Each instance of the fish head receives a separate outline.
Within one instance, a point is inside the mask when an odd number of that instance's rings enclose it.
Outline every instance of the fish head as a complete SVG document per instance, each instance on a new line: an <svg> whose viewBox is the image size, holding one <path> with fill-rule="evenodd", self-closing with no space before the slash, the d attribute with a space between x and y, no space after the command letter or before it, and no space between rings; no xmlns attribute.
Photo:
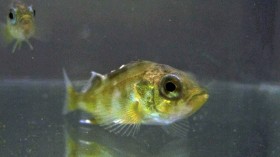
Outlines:
<svg viewBox="0 0 280 157"><path fill-rule="evenodd" d="M19 32L26 38L27 38L33 35L35 30L34 21L35 15L35 11L32 6L26 6L25 4L18 2L12 6L8 14L7 21L8 21L8 25L12 27L14 31L19 33Z"/></svg>
<svg viewBox="0 0 280 157"><path fill-rule="evenodd" d="M154 108L157 113L157 117L153 117L156 119L157 123L161 123L168 124L187 117L194 113L203 106L203 104L207 101L209 96L206 90L198 85L198 84L191 75L182 71L178 70L166 65L160 65L161 70L157 76L153 78L155 86L154 92Z"/></svg>

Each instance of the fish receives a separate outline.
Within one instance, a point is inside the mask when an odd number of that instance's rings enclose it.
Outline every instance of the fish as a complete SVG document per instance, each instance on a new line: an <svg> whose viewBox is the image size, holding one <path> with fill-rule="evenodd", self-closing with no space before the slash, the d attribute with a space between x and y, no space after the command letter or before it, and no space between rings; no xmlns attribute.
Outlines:
<svg viewBox="0 0 280 157"><path fill-rule="evenodd" d="M111 132L118 134L129 136L134 136L140 129L140 125L157 125L162 126L167 133L174 132L185 133L188 125L181 121L187 118L201 108L208 99L209 95L206 89L200 86L194 78L192 74L176 69L168 65L156 63L151 61L137 60L121 66L118 70L114 70L107 74L103 75L93 71L87 84L79 92L74 88L72 83L64 70L63 71L66 87L66 98L63 113L65 115L74 111L79 110L89 113L92 118L88 123L102 126Z"/></svg>
<svg viewBox="0 0 280 157"><path fill-rule="evenodd" d="M3 40L6 45L11 43L14 42L12 53L14 53L18 47L19 50L22 46L22 42L26 42L32 51L34 49L32 45L29 40L30 38L34 37L36 29L35 22L35 17L36 13L35 9L33 9L32 5L27 5L19 0L15 0L11 5L8 13L7 14L7 19L5 24L1 22L1 35Z"/></svg>

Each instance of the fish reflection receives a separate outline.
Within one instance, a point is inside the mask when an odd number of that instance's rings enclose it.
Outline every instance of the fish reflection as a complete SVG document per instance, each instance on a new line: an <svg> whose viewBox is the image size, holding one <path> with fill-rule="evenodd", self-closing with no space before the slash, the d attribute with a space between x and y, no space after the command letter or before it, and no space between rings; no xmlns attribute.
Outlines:
<svg viewBox="0 0 280 157"><path fill-rule="evenodd" d="M187 139L177 138L170 138L170 136L164 136L164 134L159 134L161 129L159 128L150 129L136 137L129 137L119 136L115 134L112 134L104 129L97 125L85 125L77 122L79 121L74 119L72 115L65 118L65 157L141 157L145 156L150 157L189 157L189 152L190 152L186 143Z"/></svg>

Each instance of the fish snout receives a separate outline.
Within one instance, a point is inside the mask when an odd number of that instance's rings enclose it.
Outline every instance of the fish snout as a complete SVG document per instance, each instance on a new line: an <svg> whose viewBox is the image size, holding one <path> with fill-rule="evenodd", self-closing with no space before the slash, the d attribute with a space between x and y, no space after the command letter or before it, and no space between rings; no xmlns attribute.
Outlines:
<svg viewBox="0 0 280 157"><path fill-rule="evenodd" d="M188 116L192 115L194 113L198 110L205 104L209 97L209 95L207 91L207 90L199 88L195 88L189 91L190 97L188 99L186 104L188 108L192 108L191 109L188 113Z"/></svg>
<svg viewBox="0 0 280 157"><path fill-rule="evenodd" d="M25 36L29 36L34 32L34 28L33 21L32 17L31 17L27 15L28 16L24 16L20 19L19 23L20 21L20 27L22 30Z"/></svg>
<svg viewBox="0 0 280 157"><path fill-rule="evenodd" d="M189 90L188 92L190 95L192 100L194 97L200 96L199 97L209 98L207 97L209 96L207 90L203 88L197 87L194 88Z"/></svg>
<svg viewBox="0 0 280 157"><path fill-rule="evenodd" d="M202 89L200 93L197 94L197 96L201 97L203 99L208 100L209 96L208 92L206 91L208 90Z"/></svg>
<svg viewBox="0 0 280 157"><path fill-rule="evenodd" d="M25 15L21 17L19 21L21 25L31 25L33 22L33 18L29 15Z"/></svg>
<svg viewBox="0 0 280 157"><path fill-rule="evenodd" d="M209 96L209 95L206 89L199 88L195 88L191 90L190 93L189 103L187 104L191 104L195 106L201 106L208 100Z"/></svg>

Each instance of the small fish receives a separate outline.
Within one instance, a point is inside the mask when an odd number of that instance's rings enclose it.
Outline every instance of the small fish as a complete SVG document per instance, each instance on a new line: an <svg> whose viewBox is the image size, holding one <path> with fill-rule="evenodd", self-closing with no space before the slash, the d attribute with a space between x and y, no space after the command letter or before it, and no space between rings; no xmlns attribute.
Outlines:
<svg viewBox="0 0 280 157"><path fill-rule="evenodd" d="M163 64L160 64L148 61L136 61L120 67L118 70L113 71L107 75L103 75L93 72L88 84L83 88L81 92L76 92L64 70L64 74L67 91L66 102L63 113L66 114L78 109L90 113L93 118L90 123L102 125L111 132L129 136L134 134L139 131L140 125L159 125L164 126L164 130L168 132L172 131L185 132L185 124L180 122L180 120L185 119L202 107L202 106L207 100L209 96L206 90L200 87L190 74L184 72Z"/></svg>
<svg viewBox="0 0 280 157"><path fill-rule="evenodd" d="M26 42L29 46L32 51L33 47L30 42L29 39L34 36L36 28L35 25L34 21L36 12L35 11L32 6L32 5L28 6L22 2L18 0L17 0L12 3L9 11L7 14L7 20L6 24L1 24L1 34L6 44L8 44L14 41L15 41L12 51L14 53L17 48L21 49L22 42Z"/></svg>

